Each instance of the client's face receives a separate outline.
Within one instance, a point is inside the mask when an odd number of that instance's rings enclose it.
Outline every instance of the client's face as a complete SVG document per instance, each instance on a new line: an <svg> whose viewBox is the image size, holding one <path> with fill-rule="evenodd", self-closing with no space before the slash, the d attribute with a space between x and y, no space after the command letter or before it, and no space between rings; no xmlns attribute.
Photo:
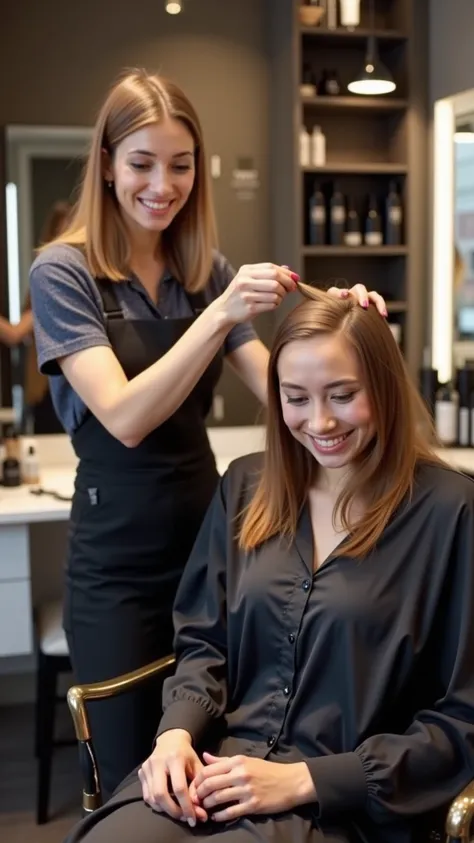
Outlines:
<svg viewBox="0 0 474 843"><path fill-rule="evenodd" d="M337 469L348 465L373 437L375 431L370 407L366 391L360 377L354 352L341 335L321 335L310 339L296 341L285 346L279 355L278 370L283 418L292 435L307 448L321 466L328 469Z"/></svg>

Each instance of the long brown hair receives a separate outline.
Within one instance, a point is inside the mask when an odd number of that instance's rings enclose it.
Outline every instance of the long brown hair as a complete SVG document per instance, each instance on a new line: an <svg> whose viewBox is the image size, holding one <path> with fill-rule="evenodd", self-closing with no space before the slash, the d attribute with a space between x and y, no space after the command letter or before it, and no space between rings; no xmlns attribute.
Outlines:
<svg viewBox="0 0 474 843"><path fill-rule="evenodd" d="M323 334L342 334L355 353L360 371L361 380L367 392L375 429L374 438L357 458L355 469L337 501L334 516L339 514L342 527L350 535L338 553L362 559L373 548L395 510L412 490L416 465L421 460L443 465L425 436L433 428L428 413L411 381L401 353L386 322L371 304L367 312L352 299L336 299L327 294L302 284L299 289L307 299L289 313L278 328L270 356L268 375L268 409L267 436L263 470L254 496L243 516L239 537L240 546L248 551L275 535L293 537L317 469L315 460L305 447L293 437L283 420L277 366L281 351L287 344ZM366 508L363 519L356 523L350 523L351 506L356 497L364 501Z"/></svg>
<svg viewBox="0 0 474 843"><path fill-rule="evenodd" d="M187 202L163 234L162 244L166 265L188 291L194 292L203 288L208 280L212 265L212 250L216 243L216 231L207 164L200 121L191 103L178 86L163 77L148 74L143 70L135 70L123 76L112 88L100 111L94 130L78 202L70 225L57 241L83 247L92 275L118 281L129 278L130 247L126 228L114 193L108 188L103 171L104 149L112 158L117 147L127 136L148 125L159 122L168 117L182 121L192 135L195 146L195 181Z"/></svg>

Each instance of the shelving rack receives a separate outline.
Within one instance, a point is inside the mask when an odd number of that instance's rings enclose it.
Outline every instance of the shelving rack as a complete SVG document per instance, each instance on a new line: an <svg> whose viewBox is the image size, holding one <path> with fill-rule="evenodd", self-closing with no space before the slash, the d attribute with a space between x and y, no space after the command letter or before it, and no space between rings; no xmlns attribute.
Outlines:
<svg viewBox="0 0 474 843"><path fill-rule="evenodd" d="M420 364L429 307L427 303L428 239L427 177L429 164L427 62L428 0L375 0L375 30L371 32L368 21L369 7L367 0L361 2L361 26L352 31L340 28L329 30L323 25L313 28L299 23L299 0L275 0L279 11L273 17L270 36L272 55L272 139L273 225L275 253L282 263L290 264L308 282L322 286L335 282L361 283L382 293L387 300L390 321L400 323L403 351L413 374ZM404 207L404 245L372 247L310 246L308 240L308 203L315 181L325 190L335 183L342 192L353 197L360 208L368 193L375 193L382 204L391 180L396 182ZM382 60L389 68L397 84L394 94L370 97L350 94L346 86L362 67L369 33L376 35ZM311 133L313 125L320 125L326 137L326 163L324 167L299 167L299 133L303 122ZM303 63L309 63L317 79L324 69L336 69L342 85L341 95L306 97L300 93Z"/></svg>

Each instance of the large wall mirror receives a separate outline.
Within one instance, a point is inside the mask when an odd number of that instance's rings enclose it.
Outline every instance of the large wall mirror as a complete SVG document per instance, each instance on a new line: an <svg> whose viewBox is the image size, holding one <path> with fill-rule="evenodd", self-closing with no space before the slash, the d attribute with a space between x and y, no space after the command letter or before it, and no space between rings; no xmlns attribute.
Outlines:
<svg viewBox="0 0 474 843"><path fill-rule="evenodd" d="M28 281L29 269L37 247L44 239L49 239L64 223L67 213L75 199L91 137L91 129L84 127L6 126L4 130L4 160L3 164L5 197L6 287L3 298L7 312L1 313L13 325L17 325L28 303ZM56 433L62 430L51 406L46 378L39 376L35 364L36 356L32 336L26 336L22 341L11 345L4 354L2 397L4 404L12 403L18 425L24 433ZM5 357L7 361L7 377L5 377Z"/></svg>
<svg viewBox="0 0 474 843"><path fill-rule="evenodd" d="M431 340L433 367L438 370L440 382L446 382L454 378L456 370L474 361L474 89L436 102L434 112L434 199L432 273L432 323Z"/></svg>

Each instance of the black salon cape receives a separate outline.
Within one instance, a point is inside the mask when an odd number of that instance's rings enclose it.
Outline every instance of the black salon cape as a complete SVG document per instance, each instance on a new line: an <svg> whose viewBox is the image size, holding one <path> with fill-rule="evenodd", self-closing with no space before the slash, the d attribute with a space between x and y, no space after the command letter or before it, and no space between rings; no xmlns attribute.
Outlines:
<svg viewBox="0 0 474 843"><path fill-rule="evenodd" d="M251 815L231 823L198 824L196 830L151 810L141 799L141 784L134 772L111 801L82 821L67 839L71 843L128 843L185 843L210 836L215 843L419 843L436 840L448 805L474 775L474 482L445 467L422 465L417 471L413 497L399 507L372 554L361 562L334 555L312 574L313 542L308 509L303 512L293 543L272 539L251 554L240 553L235 538L237 516L249 500L262 463L260 454L233 462L216 493L183 576L175 606L176 648L179 661L175 676L164 683L164 710L158 733L177 726L191 732L196 747L226 754L240 753L284 763L305 760L314 779L317 802L274 816Z"/></svg>
<svg viewBox="0 0 474 843"><path fill-rule="evenodd" d="M177 671L164 685L164 712L158 733L178 726L191 732L196 746L208 748L222 728L221 755L242 754L283 762L306 760L314 781L318 801L310 807L315 826L346 828L351 839L378 841L414 841L417 818L447 805L474 776L474 482L449 468L425 465L418 467L413 497L398 509L373 552L363 562L334 555L313 574L313 542L308 508L302 513L294 543L273 539L249 554L239 551L235 537L237 516L248 501L261 465L261 454L234 461L218 489L182 579L175 608Z"/></svg>

